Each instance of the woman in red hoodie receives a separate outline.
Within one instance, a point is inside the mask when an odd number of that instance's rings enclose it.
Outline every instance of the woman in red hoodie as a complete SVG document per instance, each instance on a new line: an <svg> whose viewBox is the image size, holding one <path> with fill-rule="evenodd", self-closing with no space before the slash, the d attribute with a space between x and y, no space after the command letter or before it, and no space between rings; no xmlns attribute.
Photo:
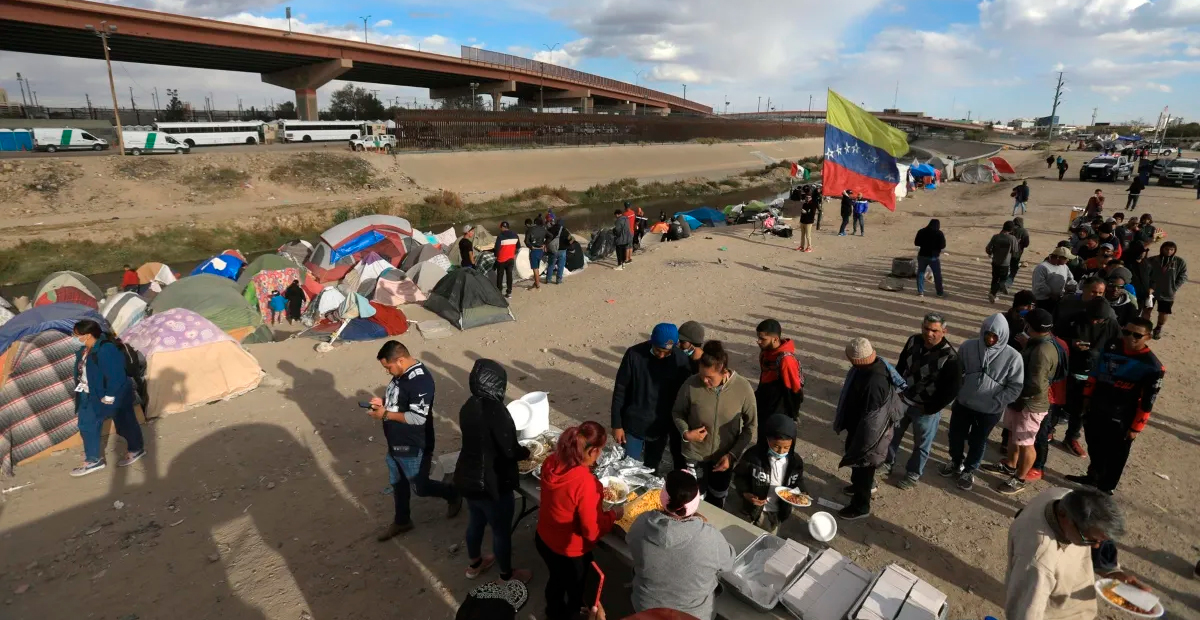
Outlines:
<svg viewBox="0 0 1200 620"><path fill-rule="evenodd" d="M584 576L593 559L591 551L599 539L608 534L624 512L620 509L602 511L603 487L590 469L598 459L607 437L604 426L590 421L564 431L559 439L555 452L546 459L541 470L541 497L535 542L539 553L547 564L549 577L546 587L546 616L548 620L572 619L577 618L583 605Z"/></svg>

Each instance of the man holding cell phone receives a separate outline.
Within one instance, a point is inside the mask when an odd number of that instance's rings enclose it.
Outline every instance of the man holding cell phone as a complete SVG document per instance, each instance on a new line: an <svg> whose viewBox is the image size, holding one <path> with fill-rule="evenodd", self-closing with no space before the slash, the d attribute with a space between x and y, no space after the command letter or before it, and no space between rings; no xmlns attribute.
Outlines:
<svg viewBox="0 0 1200 620"><path fill-rule="evenodd" d="M365 403L370 417L382 421L388 449L387 461L395 506L395 516L392 524L377 536L378 541L384 541L413 529L410 506L410 495L440 497L448 502L447 518L453 518L461 511L462 499L452 485L428 479L434 446L434 430L432 422L435 385L432 375L422 363L412 357L408 349L400 341L388 340L379 351L377 357L381 365L392 377L383 399L376 397Z"/></svg>

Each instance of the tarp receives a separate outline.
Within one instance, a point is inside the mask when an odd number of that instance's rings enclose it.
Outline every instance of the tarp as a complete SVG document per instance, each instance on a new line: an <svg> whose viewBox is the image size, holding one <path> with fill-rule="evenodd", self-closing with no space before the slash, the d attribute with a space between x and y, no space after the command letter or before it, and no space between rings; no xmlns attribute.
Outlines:
<svg viewBox="0 0 1200 620"><path fill-rule="evenodd" d="M515 261L514 270L514 279L520 281L532 279L534 271L530 261L530 249L523 247L518 250Z"/></svg>
<svg viewBox="0 0 1200 620"><path fill-rule="evenodd" d="M706 225L712 227L726 226L726 218L723 212L710 207L701 207L689 211L681 212L685 217L689 217L700 223L700 225Z"/></svg>
<svg viewBox="0 0 1200 620"><path fill-rule="evenodd" d="M174 308L147 318L133 327L124 335L123 340L142 353L147 359L148 402L145 409L147 419L179 412L213 401L225 399L245 393L257 387L263 375L257 360L219 327L198 314L182 308Z"/></svg>
<svg viewBox="0 0 1200 620"><path fill-rule="evenodd" d="M437 234L436 237L438 244L446 248L452 245L457 239L455 228L451 227L442 232Z"/></svg>
<svg viewBox="0 0 1200 620"><path fill-rule="evenodd" d="M77 432L77 417L74 407L74 361L79 345L71 334L54 329L26 333L5 343L0 356L0 471L12 476L15 464L68 439Z"/></svg>
<svg viewBox="0 0 1200 620"><path fill-rule="evenodd" d="M682 216L683 218L688 224L691 230L695 230L701 227L702 225L701 221L694 217L685 213L680 213L674 214L677 216Z"/></svg>
<svg viewBox="0 0 1200 620"><path fill-rule="evenodd" d="M376 302L370 302L375 314L368 319L379 325L385 329L386 335L391 336L402 335L408 331L409 323L404 313L396 308L387 306Z"/></svg>
<svg viewBox="0 0 1200 620"><path fill-rule="evenodd" d="M103 298L103 292L97 285L84 275L71 271L59 271L46 276L39 284L32 298L36 300L49 291L68 286L76 288L86 292L94 299L98 300Z"/></svg>
<svg viewBox="0 0 1200 620"><path fill-rule="evenodd" d="M144 318L147 308L147 302L138 294L131 292L121 292L104 300L99 309L113 330L119 336Z"/></svg>
<svg viewBox="0 0 1200 620"><path fill-rule="evenodd" d="M269 342L273 340L270 330L264 325L261 313L243 297L242 291L233 280L210 274L201 274L183 278L165 289L149 305L151 315L156 314L175 308L183 308L196 313L210 321L242 343Z"/></svg>
<svg viewBox="0 0 1200 620"><path fill-rule="evenodd" d="M54 304L33 308L19 314L0 327L0 353L4 352L15 340L27 335L37 334L46 331L55 331L70 335L78 320L89 319L99 322L103 328L108 329L108 323L97 310L76 304Z"/></svg>
<svg viewBox="0 0 1200 620"><path fill-rule="evenodd" d="M353 268L355 264L369 253L375 253L392 265L397 267L406 253L402 238L386 237L381 241L352 255L343 257L336 261L329 261L334 250L327 244L321 241L315 248L308 262L304 265L320 283L328 283L338 281Z"/></svg>
<svg viewBox="0 0 1200 620"><path fill-rule="evenodd" d="M384 240L384 235L378 231L370 230L348 241L343 245L333 249L330 256L330 260L335 263L339 261L344 257L353 255L355 253L366 249Z"/></svg>
<svg viewBox="0 0 1200 620"><path fill-rule="evenodd" d="M1003 157L997 156L989 158L989 159L999 174L1007 174L1011 175L1016 173L1015 169Z"/></svg>
<svg viewBox="0 0 1200 620"><path fill-rule="evenodd" d="M909 171L909 166L901 163L897 163L898 177L901 181L896 187L895 194L897 198L903 198L908 195L907 188L907 175Z"/></svg>
<svg viewBox="0 0 1200 620"><path fill-rule="evenodd" d="M428 298L417 286L414 282L406 278L403 272L394 269L384 273L378 280L373 300L381 305L394 306L423 302Z"/></svg>
<svg viewBox="0 0 1200 620"><path fill-rule="evenodd" d="M613 254L615 250L613 231L606 227L592 233L591 237L588 243L587 256L589 260L594 261L601 260Z"/></svg>
<svg viewBox="0 0 1200 620"><path fill-rule="evenodd" d="M584 269L586 262L584 253L581 243L576 239L572 239L572 243L568 249L567 254L566 266L569 271L576 272Z"/></svg>
<svg viewBox="0 0 1200 620"><path fill-rule="evenodd" d="M413 232L411 225L406 219L388 215L370 215L352 219L334 226L322 233L321 240L336 249L340 247L350 240L368 231L376 231L384 235L397 237L402 236L411 236Z"/></svg>
<svg viewBox="0 0 1200 620"><path fill-rule="evenodd" d="M338 337L339 340L352 341L365 341L381 339L388 336L385 328L369 319L363 318L353 318L348 321ZM341 329L341 321L333 321L325 320L307 332L307 336L327 340L329 336Z"/></svg>
<svg viewBox="0 0 1200 620"><path fill-rule="evenodd" d="M458 269L438 281L425 304L426 309L437 314L462 330L490 324L515 320L507 301L496 287L484 275L473 269Z"/></svg>
<svg viewBox="0 0 1200 620"><path fill-rule="evenodd" d="M164 287L175 282L176 278L170 268L166 264L155 262L150 262L143 265L137 269L140 284L145 285L149 285L155 283L159 283L159 292Z"/></svg>
<svg viewBox="0 0 1200 620"><path fill-rule="evenodd" d="M930 177L935 177L937 173L934 167L927 163L917 163L909 167L915 179L919 180L923 177L929 176Z"/></svg>
<svg viewBox="0 0 1200 620"><path fill-rule="evenodd" d="M99 305L96 299L91 296L86 292L72 286L65 286L45 292L34 301L34 307L58 303L69 303L83 305L92 308L98 308Z"/></svg>
<svg viewBox="0 0 1200 620"><path fill-rule="evenodd" d="M415 283L420 290L427 295L433 290L440 281L446 277L447 273L445 268L433 261L426 261L417 265L406 273L407 278Z"/></svg>
<svg viewBox="0 0 1200 620"><path fill-rule="evenodd" d="M245 263L237 257L232 255L223 254L212 258L198 265L190 274L192 276L203 274L209 274L229 279L235 281L237 280L241 269Z"/></svg>

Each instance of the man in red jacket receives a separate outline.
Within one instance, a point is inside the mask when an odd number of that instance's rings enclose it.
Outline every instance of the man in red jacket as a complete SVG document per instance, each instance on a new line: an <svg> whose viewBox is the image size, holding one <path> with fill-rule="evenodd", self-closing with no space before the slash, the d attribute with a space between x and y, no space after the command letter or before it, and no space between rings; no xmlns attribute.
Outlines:
<svg viewBox="0 0 1200 620"><path fill-rule="evenodd" d="M521 246L518 235L511 230L507 221L503 221L500 225L500 230L493 251L496 261L496 285L499 290L502 284L502 277L507 276L507 287L504 293L506 298L511 298L513 279L517 253Z"/></svg>
<svg viewBox="0 0 1200 620"><path fill-rule="evenodd" d="M122 279L122 290L128 292L137 292L140 285L140 279L136 271L132 269L130 265L124 265L124 273Z"/></svg>
<svg viewBox="0 0 1200 620"><path fill-rule="evenodd" d="M630 229L631 237L636 241L637 235L636 227L637 217L631 202L625 200L624 205L625 209L621 216L626 218ZM631 242L625 250L626 254L625 263L631 262L633 251L635 244Z"/></svg>
<svg viewBox="0 0 1200 620"><path fill-rule="evenodd" d="M777 320L768 319L761 322L756 328L758 345L760 349L760 381L755 393L757 409L761 419L769 419L774 413L781 413L794 420L798 418L800 407L803 401L803 378L800 364L795 355L794 341L790 339L783 338L781 325Z"/></svg>

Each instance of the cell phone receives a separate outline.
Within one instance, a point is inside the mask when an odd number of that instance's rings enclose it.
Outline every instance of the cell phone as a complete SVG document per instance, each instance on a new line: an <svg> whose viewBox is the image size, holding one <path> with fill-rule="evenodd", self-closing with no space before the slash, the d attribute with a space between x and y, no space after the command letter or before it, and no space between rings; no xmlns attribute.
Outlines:
<svg viewBox="0 0 1200 620"><path fill-rule="evenodd" d="M599 607L605 576L595 561L586 569L584 579L583 601L588 605L588 609Z"/></svg>
<svg viewBox="0 0 1200 620"><path fill-rule="evenodd" d="M358 406L364 409L371 409L372 407L371 403L367 401L358 401Z"/></svg>

